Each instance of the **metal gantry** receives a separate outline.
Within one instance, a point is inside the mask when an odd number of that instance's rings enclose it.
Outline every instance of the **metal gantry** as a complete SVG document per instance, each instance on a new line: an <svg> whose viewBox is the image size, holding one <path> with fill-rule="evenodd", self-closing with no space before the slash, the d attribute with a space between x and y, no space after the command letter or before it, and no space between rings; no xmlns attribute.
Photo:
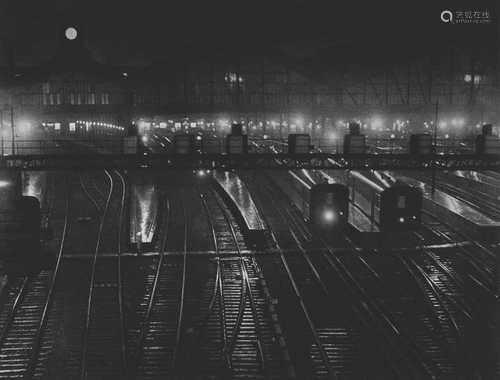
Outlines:
<svg viewBox="0 0 500 380"><path fill-rule="evenodd" d="M164 154L139 154L135 155L117 154L35 154L0 156L0 168L27 171L62 170L206 170L290 170L295 169L364 170L368 169L381 170L432 170L434 161L436 170L489 170L500 172L500 154L485 155L467 154L431 154L418 156L407 154L355 154L321 153L298 154L282 153L261 153L235 154L215 153L184 155L168 153Z"/></svg>

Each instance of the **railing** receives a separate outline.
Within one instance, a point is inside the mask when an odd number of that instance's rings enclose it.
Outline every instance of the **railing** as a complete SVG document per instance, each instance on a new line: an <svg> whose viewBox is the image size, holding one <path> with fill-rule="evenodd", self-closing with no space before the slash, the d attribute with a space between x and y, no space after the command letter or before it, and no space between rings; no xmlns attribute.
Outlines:
<svg viewBox="0 0 500 380"><path fill-rule="evenodd" d="M14 147L14 155L39 155L70 154L74 155L87 154L123 154L123 139L93 139L91 140L16 140ZM409 139L367 139L365 146L366 153L375 154L406 154L410 153ZM476 150L476 139L437 139L437 154L474 154ZM265 151L267 152L286 153L288 149L286 139L258 139L248 139L249 154ZM343 154L343 139L317 139L311 140L312 152L335 153ZM213 139L196 140L196 148L199 153L226 153L226 144L225 139ZM149 154L163 154L174 153L173 145L151 145L145 144L144 153ZM1 155L12 155L12 144L2 144L1 149Z"/></svg>
<svg viewBox="0 0 500 380"><path fill-rule="evenodd" d="M123 140L115 140L107 139L99 140L96 139L92 140L16 140L14 147L14 155L64 154L111 154L109 153L119 154L123 153ZM3 145L1 148L1 155L12 155L12 145Z"/></svg>

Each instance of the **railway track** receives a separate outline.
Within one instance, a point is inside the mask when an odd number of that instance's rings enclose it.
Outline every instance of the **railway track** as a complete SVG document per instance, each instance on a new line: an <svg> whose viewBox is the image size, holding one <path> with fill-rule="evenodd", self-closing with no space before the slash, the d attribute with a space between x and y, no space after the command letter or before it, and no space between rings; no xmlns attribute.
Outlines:
<svg viewBox="0 0 500 380"><path fill-rule="evenodd" d="M491 196L471 187L461 187L451 184L450 184L438 179L436 183L436 188L456 198L494 220L500 221L500 205L497 199ZM423 174L411 173L412 177L426 183L430 183L430 177Z"/></svg>
<svg viewBox="0 0 500 380"><path fill-rule="evenodd" d="M464 235L438 220L424 211L422 219L423 225L434 234L442 239L442 244L446 244L454 248L454 252L460 257L477 273L486 281L488 288L493 289L498 293L498 268L500 264L500 259L490 248L477 241L472 241Z"/></svg>
<svg viewBox="0 0 500 380"><path fill-rule="evenodd" d="M162 247L159 258L155 264L155 270L149 280L151 292L147 297L147 309L141 324L137 341L132 352L131 360L130 375L145 379L155 373L159 376L171 376L175 365L178 346L184 298L183 293L185 281L187 229L185 207L181 199L177 198L173 202L173 197L179 195L172 192L167 197L167 206L168 220L166 226L166 231L163 232ZM173 255L166 258L165 251L167 244L180 250L181 255Z"/></svg>
<svg viewBox="0 0 500 380"><path fill-rule="evenodd" d="M101 364L108 368L109 362L96 364L95 356L107 358L107 352L102 351L106 346L102 344L108 333L99 329L98 313L96 316L95 300L101 305L108 301L98 295L98 286L90 286L89 279L94 266L87 260L82 260L73 251L70 237L76 238L77 234L70 235L67 228L71 225L79 224L84 228L89 227L82 219L78 220L79 206L86 198L78 195L78 189L74 186L77 182L73 179L67 183L72 183L73 188L66 188L65 197L55 196L55 202L66 200L66 214L64 232L55 231L55 237L62 237L57 264L54 270L50 289L39 285L34 292L38 297L47 299L43 312L43 316L36 343L26 345L31 351L33 366L23 374L25 378L66 378L93 377L102 370L95 367ZM102 197L91 178L81 180L79 192L85 190L98 200ZM94 244L95 254L99 252L99 237L90 230L86 241L87 245ZM32 299L25 302L27 309L38 310L37 301ZM51 218L61 221L56 207L51 214ZM113 368L106 373L110 376L116 376ZM42 280L44 272L35 279ZM92 280L94 285L98 285L99 281ZM102 227L104 218L100 218ZM93 279L103 278L98 275ZM107 316L102 322L106 323ZM77 200L78 206L74 205Z"/></svg>
<svg viewBox="0 0 500 380"><path fill-rule="evenodd" d="M275 357L273 365L268 365L269 356L267 350L274 345L269 323L261 320L266 303L252 260L242 256L240 246L244 239L234 226L235 222L217 196L205 186L201 192L182 189L182 181L178 181L180 188L166 187L168 220L164 223L165 229L161 234L163 240L161 254L156 260L155 269L148 282L150 293L146 295L148 305L131 362L131 376L141 378L160 376L181 377L192 376L197 377L211 374L216 377L236 374L249 377L260 376L267 371L279 372L279 361ZM212 230L208 244L213 254L196 255L198 247L196 243L190 246L192 254L187 253L189 235L195 232L200 223L209 225Z"/></svg>
<svg viewBox="0 0 500 380"><path fill-rule="evenodd" d="M94 203L99 212L99 232L95 249L90 276L87 305L85 313L85 321L83 334L82 353L80 369L80 377L85 378L105 375L109 377L126 373L126 367L123 325L123 313L120 294L121 274L119 268L120 254L120 236L123 206L118 209L112 203L116 182L109 172L105 172L108 180L104 190L100 189L92 175L81 175L81 184L84 191ZM125 183L122 176L120 177L122 187L120 199L124 202ZM108 254L114 250L118 257L106 259L102 257L103 253Z"/></svg>
<svg viewBox="0 0 500 380"><path fill-rule="evenodd" d="M215 263L217 267L216 274L217 293L212 295L214 303L205 315L206 324L202 329L205 338L217 333L212 329L220 329L223 337L221 350L217 353L215 371L216 375L229 374L251 377L269 377L271 373L281 375L279 355L273 340L274 331L269 321L271 317L266 306L266 301L257 272L258 271L250 257L245 256L242 251L243 246L241 234L237 230L235 221L219 196L213 190L203 195L204 207L209 216L216 249ZM193 360L208 361L213 361L213 353L208 348L194 348L199 353L204 351L205 356L190 354ZM221 318L222 326L208 325L209 319ZM218 309L223 313L217 313Z"/></svg>
<svg viewBox="0 0 500 380"><path fill-rule="evenodd" d="M63 247L66 236L66 230L68 215L68 200L67 196L60 198L51 195L51 209L64 198L65 202L62 208L64 215L64 222L60 231L61 243L55 268L51 270L44 270L38 275L16 278L9 282L9 296L4 304L0 313L0 324L1 328L0 335L0 378L30 378L38 368L43 367L45 359L43 352L50 345L53 338L53 329L46 329L48 322L48 309L53 298L56 278L58 271ZM67 194L67 187L62 187L63 194ZM43 337L46 345L42 347ZM51 186L53 192L56 186Z"/></svg>
<svg viewBox="0 0 500 380"><path fill-rule="evenodd" d="M273 293L275 288L280 298L286 300L295 298L299 300L300 310L282 310L280 315L294 315L293 319L287 320L286 324L292 329L285 333L286 338L294 336L309 348L309 352L295 352L291 348L292 362L301 363L303 372L298 377L317 376L326 376L336 378L363 374L368 377L374 371L364 358L355 335L337 304L339 300L319 274L310 257L319 247L319 241L305 249L306 238L297 232L301 231L294 223L289 214L285 215L281 210L284 206L282 202L283 197L262 180L256 182L254 177L249 186L263 196L256 197L261 210L265 210L266 220L280 253L279 258L274 258L273 266L282 268L276 271L282 275L282 283L270 288ZM283 241L289 249L285 252L281 246ZM261 258L257 258L260 265L266 267ZM296 251L292 252L292 241Z"/></svg>
<svg viewBox="0 0 500 380"><path fill-rule="evenodd" d="M467 295L463 288L459 289L451 284L450 274L442 269L443 265L436 263L436 267L430 267L427 262L417 263L415 258L404 250L399 254L393 253L360 256L359 250L344 251L337 249L328 253L309 253L309 259L327 288L339 290L344 285L346 292L356 293L356 299L369 308L356 308L358 316L369 313L362 318L366 327L373 326L363 333L365 338L371 334L379 340L380 346L393 361L396 377L416 376L433 377L457 377L463 374L475 378L488 378L498 375L490 354L478 361L478 354L483 352L478 342L485 338L477 329L482 326L492 334L495 330L495 326L489 326L497 314L498 310L484 307L475 311L490 312L485 318L470 311L474 301L475 295ZM497 352L494 342L498 341L498 337L488 338L487 352ZM369 349L363 351L362 343L359 348L368 363L375 363ZM353 323L356 316L348 319L352 331L363 331L361 327ZM383 370L372 364L371 371L383 371L390 367L387 360ZM349 308L348 303L337 300L336 305L346 305L342 309L345 313ZM388 283L386 279L392 279L397 273L399 280ZM335 283L334 279L340 276L344 281ZM379 320L370 326L370 318ZM459 314L467 313L468 309L470 314L465 318ZM415 278L414 282L408 283L408 278ZM379 276L382 267L384 276ZM464 299L471 303L464 305ZM335 296L332 291L329 297ZM366 261L369 257L371 264ZM447 289L440 287L446 285ZM466 337L472 332L472 336Z"/></svg>
<svg viewBox="0 0 500 380"><path fill-rule="evenodd" d="M455 357L464 367L462 371L472 378L489 378L498 376L497 359L492 360L491 355L485 355L484 352L497 352L498 332L498 279L498 259L485 248L475 242L467 241L465 237L426 214L423 219L427 228L443 240L442 244L435 246L422 246L420 240L415 234L408 232L404 236L415 244L416 250L406 250L397 255L416 280L438 319L440 335L444 337ZM457 244L457 242L466 242L467 244Z"/></svg>
<svg viewBox="0 0 500 380"><path fill-rule="evenodd" d="M492 322L498 314L498 277L496 256L474 243L454 244L446 238L461 242L461 237L441 226L432 232L441 247L420 246L422 240L415 235L412 245L419 247L368 254L359 249L349 250L349 240L339 234L331 238L339 243L333 248L320 239L261 175L246 178L267 217L269 246L276 249L253 254L246 248L234 218L218 196L204 183L193 184L192 179L178 180L179 188L166 185L158 225L159 254L149 253L141 256L121 255L126 196L124 179L116 173L100 174L93 173L81 181L90 196L83 200L75 196L76 190L58 187L50 220L55 229L56 240L68 235L62 232L63 206L68 202L65 219L89 235L83 244L94 246L93 257L86 256L62 243L55 270L45 270L40 275L13 281L0 313L0 378L83 378L234 377L257 378L308 377L451 378L465 375L470 378L495 378L499 372L495 367L499 326ZM93 221L100 220L97 228L78 220L79 208L74 200L89 203L92 197L95 208L87 214ZM16 315L25 318L16 331ZM81 236L73 232L74 243Z"/></svg>
<svg viewBox="0 0 500 380"><path fill-rule="evenodd" d="M471 378L490 378L498 376L497 359L492 360L491 355L484 355L484 352L497 352L498 328L497 318L498 314L498 288L492 275L495 271L487 271L479 261L467 252L470 248L481 249L475 244L455 244L462 242L465 238L434 220L431 227L427 222L427 227L443 240L438 245L422 245L420 234L409 232L402 235L413 243L414 249L401 249L399 253L395 247L389 251L389 258L395 254L406 269L396 269L395 265L402 266L396 261L387 268L389 260L365 255L365 260L370 260L370 266L378 268L376 272L383 274L383 278L392 279L387 289L397 289L407 285L404 277L398 276L399 281L392 281L395 276L404 273L414 279L421 290L407 290L403 293L411 296L411 308L418 299L427 303L431 308L423 306L413 312L420 313L425 310L427 315L420 315L419 319L431 322L428 327L416 332L424 337L428 334L434 335L434 340L427 337L423 340L417 336L412 339L421 346L438 376L456 377L464 374ZM379 299L383 293L375 293L371 298ZM373 289L373 285L366 285L366 289ZM491 260L490 253L485 256ZM366 274L363 279L370 278Z"/></svg>

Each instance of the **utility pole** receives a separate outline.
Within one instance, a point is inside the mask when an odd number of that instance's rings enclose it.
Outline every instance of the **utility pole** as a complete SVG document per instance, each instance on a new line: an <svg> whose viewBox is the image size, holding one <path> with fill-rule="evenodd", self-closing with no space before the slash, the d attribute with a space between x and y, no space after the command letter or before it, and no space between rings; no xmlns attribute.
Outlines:
<svg viewBox="0 0 500 380"><path fill-rule="evenodd" d="M10 107L11 113L11 121L12 139L12 155L16 154L15 153L15 141L14 124L14 118L13 107Z"/></svg>
<svg viewBox="0 0 500 380"><path fill-rule="evenodd" d="M434 126L434 148L432 164L432 175L431 190L431 194L434 195L435 191L436 171L436 165L437 145L437 135L438 115L438 99L436 99L436 114Z"/></svg>
<svg viewBox="0 0 500 380"><path fill-rule="evenodd" d="M1 145L1 153L3 156L4 152L4 145L3 128L3 110L0 109L0 127Z"/></svg>

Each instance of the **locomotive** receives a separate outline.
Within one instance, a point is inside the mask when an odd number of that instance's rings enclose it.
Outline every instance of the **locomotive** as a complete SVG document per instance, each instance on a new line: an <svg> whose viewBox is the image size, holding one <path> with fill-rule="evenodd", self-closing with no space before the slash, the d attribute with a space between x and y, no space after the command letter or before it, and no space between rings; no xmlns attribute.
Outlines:
<svg viewBox="0 0 500 380"><path fill-rule="evenodd" d="M386 174L375 171L332 171L331 175L335 176L349 187L349 196L352 203L356 205L373 221L378 225L381 231L402 231L411 230L419 228L421 224L422 204L422 194L420 190L402 183L398 181Z"/></svg>
<svg viewBox="0 0 500 380"><path fill-rule="evenodd" d="M25 275L37 273L40 269L42 256L41 254L42 250L40 224L40 203L36 197L30 196L23 196L21 190L21 173L11 173L4 171L0 171L1 176L0 197L0 274L7 275Z"/></svg>
<svg viewBox="0 0 500 380"><path fill-rule="evenodd" d="M273 177L304 216L317 230L327 233L345 228L348 224L349 204L349 191L345 185L338 183L330 183L313 171L301 170L296 171L280 172Z"/></svg>

